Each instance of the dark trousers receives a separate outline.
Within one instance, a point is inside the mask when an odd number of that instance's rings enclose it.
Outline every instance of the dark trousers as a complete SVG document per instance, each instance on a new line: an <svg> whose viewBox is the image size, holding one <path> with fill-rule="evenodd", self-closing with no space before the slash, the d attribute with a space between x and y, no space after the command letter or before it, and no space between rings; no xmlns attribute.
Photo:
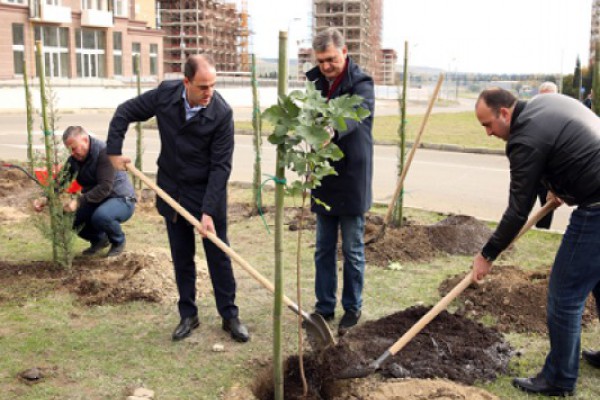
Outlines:
<svg viewBox="0 0 600 400"><path fill-rule="evenodd" d="M542 229L549 229L551 225L552 220L554 211L550 211L549 213L536 223L536 227ZM538 184L537 193L540 203L542 207L546 204L546 200L548 191L542 184Z"/></svg>
<svg viewBox="0 0 600 400"><path fill-rule="evenodd" d="M181 319L195 316L199 313L196 304L196 266L194 260L196 248L195 228L179 216L175 222L165 219L170 245L179 295L178 307ZM203 239L203 245L211 279L218 312L223 319L229 319L238 317L238 309L235 303L236 284L232 269L231 261L228 256L208 239ZM228 243L227 236L227 221L219 221L215 219L214 222L217 235L223 242Z"/></svg>
<svg viewBox="0 0 600 400"><path fill-rule="evenodd" d="M129 219L133 214L135 207L135 200L122 198L110 198L100 203L85 203L76 210L73 226L79 230L78 235L85 240L95 244L103 240L107 237L112 244L119 245L125 241L125 235L122 230L121 224Z"/></svg>
<svg viewBox="0 0 600 400"><path fill-rule="evenodd" d="M547 320L550 342L550 349L542 372L547 381L563 389L571 390L575 388L578 375L581 341L581 320L587 297L592 293L595 298L597 309L600 301L600 208L588 209L580 206L572 213L570 221L555 259L550 276L547 301Z"/></svg>

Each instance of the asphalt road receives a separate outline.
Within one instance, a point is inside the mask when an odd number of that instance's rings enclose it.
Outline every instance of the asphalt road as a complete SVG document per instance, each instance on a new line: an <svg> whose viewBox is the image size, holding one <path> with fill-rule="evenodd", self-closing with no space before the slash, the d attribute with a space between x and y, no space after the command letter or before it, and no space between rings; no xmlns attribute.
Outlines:
<svg viewBox="0 0 600 400"><path fill-rule="evenodd" d="M507 205L509 177L508 163L505 156L448 152L418 149L405 183L405 205L439 212L471 215L481 219L498 221ZM397 182L397 148L393 146L376 146L375 151L374 180L373 185L375 201L386 203L390 201ZM0 118L0 160L26 160L25 117L19 114L2 114ZM237 135L231 181L252 182L254 155L251 136ZM61 127L72 125L83 125L100 137L104 139L112 111L99 111L82 114L64 114L56 124ZM143 170L150 173L156 171L155 163L160 147L157 131L145 130ZM274 166L275 152L273 146L268 143L263 145L262 168L263 173L271 174L275 171ZM568 221L569 209L565 206L556 212L552 229L564 230ZM135 148L133 128L126 139L124 153L133 157ZM35 135L36 148L42 150L42 136L38 131Z"/></svg>

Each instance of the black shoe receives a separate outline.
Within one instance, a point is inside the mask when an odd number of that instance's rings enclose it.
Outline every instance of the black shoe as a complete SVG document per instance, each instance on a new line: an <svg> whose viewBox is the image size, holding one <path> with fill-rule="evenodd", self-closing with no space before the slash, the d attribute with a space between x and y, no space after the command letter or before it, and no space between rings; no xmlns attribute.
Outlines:
<svg viewBox="0 0 600 400"><path fill-rule="evenodd" d="M314 314L318 314L319 315L327 322L333 321L335 318L335 314L334 312L330 313L322 313L318 311L314 311Z"/></svg>
<svg viewBox="0 0 600 400"><path fill-rule="evenodd" d="M557 396L562 397L574 395L575 390L569 390L557 387L547 382L540 372L537 376L529 378L515 378L512 382L513 386L525 392L544 395L545 396Z"/></svg>
<svg viewBox="0 0 600 400"><path fill-rule="evenodd" d="M598 351L584 350L582 353L583 359L589 363L592 366L596 368L600 368L600 351Z"/></svg>
<svg viewBox="0 0 600 400"><path fill-rule="evenodd" d="M247 342L250 338L248 330L241 322L238 317L226 320L224 318L222 321L222 329L225 331L230 333L232 338L236 341L241 342Z"/></svg>
<svg viewBox="0 0 600 400"><path fill-rule="evenodd" d="M88 256L94 255L95 254L108 246L110 243L107 237L105 237L105 238L96 243L92 243L90 247L84 250L83 250L82 254Z"/></svg>
<svg viewBox="0 0 600 400"><path fill-rule="evenodd" d="M112 244L107 254L107 257L115 257L119 255L124 252L125 246L125 240L123 243L119 244Z"/></svg>
<svg viewBox="0 0 600 400"><path fill-rule="evenodd" d="M360 310L356 312L350 311L346 311L343 316L339 324L338 330L338 334L341 336L345 334L351 328L358 324L361 314Z"/></svg>
<svg viewBox="0 0 600 400"><path fill-rule="evenodd" d="M198 318L199 317L196 316L192 317L182 318L179 324L174 331L172 335L172 340L177 341L181 340L191 335L192 331L198 327L200 323Z"/></svg>

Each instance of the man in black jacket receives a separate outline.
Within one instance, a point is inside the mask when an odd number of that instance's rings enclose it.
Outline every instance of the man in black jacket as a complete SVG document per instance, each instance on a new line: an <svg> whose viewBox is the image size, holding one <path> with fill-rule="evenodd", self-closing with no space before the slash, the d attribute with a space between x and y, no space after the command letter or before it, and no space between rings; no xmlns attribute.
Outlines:
<svg viewBox="0 0 600 400"><path fill-rule="evenodd" d="M227 244L227 183L230 175L234 141L234 126L231 108L215 89L216 73L214 62L208 57L201 55L192 55L186 61L183 81L165 81L158 87L120 105L117 109L110 125L107 143L107 151L116 168L124 169L129 159L121 155L123 139L130 123L156 117L161 140L161 150L158 160L157 184L191 213L200 220L205 231L214 233ZM178 307L181 319L171 337L175 341L183 339L199 326L198 311L195 303L196 293L196 267L194 261L196 249L194 228L159 197L156 205L160 214L165 218L179 294ZM229 257L205 237L203 243L213 287L218 311L222 319L222 328L230 334L235 341L245 342L249 340L248 330L238 318L238 308L235 304L236 284Z"/></svg>
<svg viewBox="0 0 600 400"><path fill-rule="evenodd" d="M135 210L135 192L126 172L115 170L106 153L106 143L90 136L82 126L70 126L63 132L63 143L71 154L66 163L68 170L67 177L76 177L77 181L82 187L82 192L80 196L64 205L65 212L76 212L73 225L78 231L78 235L83 239L90 242L91 246L83 251L83 255L93 255L110 245L107 256L112 257L120 254L124 251L126 240L121 224L129 220ZM34 201L35 210L41 211L46 199Z"/></svg>
<svg viewBox="0 0 600 400"><path fill-rule="evenodd" d="M593 112L574 99L560 95L537 96L528 102L519 101L508 91L497 88L483 90L476 103L476 115L488 135L498 137L507 142L506 153L510 162L511 178L509 204L497 228L480 253L475 256L473 263L474 280L480 280L489 272L496 257L507 248L525 223L536 199L536 186L541 179L551 192L551 200L578 206L573 212L554 262L550 276L547 301L547 320L551 348L541 372L533 378L516 378L512 384L525 391L550 396L574 394L578 373L579 363L581 318L586 299L590 292L595 296L597 307L600 300L600 121ZM600 366L600 352L584 351L583 356L591 365Z"/></svg>
<svg viewBox="0 0 600 400"><path fill-rule="evenodd" d="M321 186L312 191L312 211L316 213L317 221L317 232L315 256L316 277L315 282L316 303L315 311L323 316L324 320L333 320L336 305L337 277L336 257L337 253L338 229L341 229L343 261L343 286L341 302L345 312L339 324L339 334L343 335L349 329L357 324L361 314L365 264L364 240L365 215L372 203L373 142L372 137L372 129L374 106L374 86L372 78L363 72L347 55L348 51L341 34L336 28L329 28L320 32L313 40L313 48L318 66L305 74L328 99L339 97L346 94L362 96L364 100L360 106L369 110L371 115L362 121L346 120L347 128L344 132L337 132L331 129L332 141L344 152L344 158L331 164L337 174L328 176L323 179Z"/></svg>

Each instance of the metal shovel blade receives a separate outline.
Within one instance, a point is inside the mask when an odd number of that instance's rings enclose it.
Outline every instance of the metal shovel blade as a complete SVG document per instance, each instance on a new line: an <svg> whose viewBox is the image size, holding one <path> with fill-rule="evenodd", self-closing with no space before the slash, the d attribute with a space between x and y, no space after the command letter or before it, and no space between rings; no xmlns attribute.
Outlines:
<svg viewBox="0 0 600 400"><path fill-rule="evenodd" d="M308 340L310 343L312 348L317 351L321 351L330 346L334 346L336 342L330 329L327 323L320 314L314 313L308 314L303 312L303 327L305 328Z"/></svg>
<svg viewBox="0 0 600 400"><path fill-rule="evenodd" d="M334 377L337 379L346 379L363 378L368 376L378 370L381 366L383 362L393 354L387 349L378 359L365 366L363 365L359 365L348 368L342 371Z"/></svg>

